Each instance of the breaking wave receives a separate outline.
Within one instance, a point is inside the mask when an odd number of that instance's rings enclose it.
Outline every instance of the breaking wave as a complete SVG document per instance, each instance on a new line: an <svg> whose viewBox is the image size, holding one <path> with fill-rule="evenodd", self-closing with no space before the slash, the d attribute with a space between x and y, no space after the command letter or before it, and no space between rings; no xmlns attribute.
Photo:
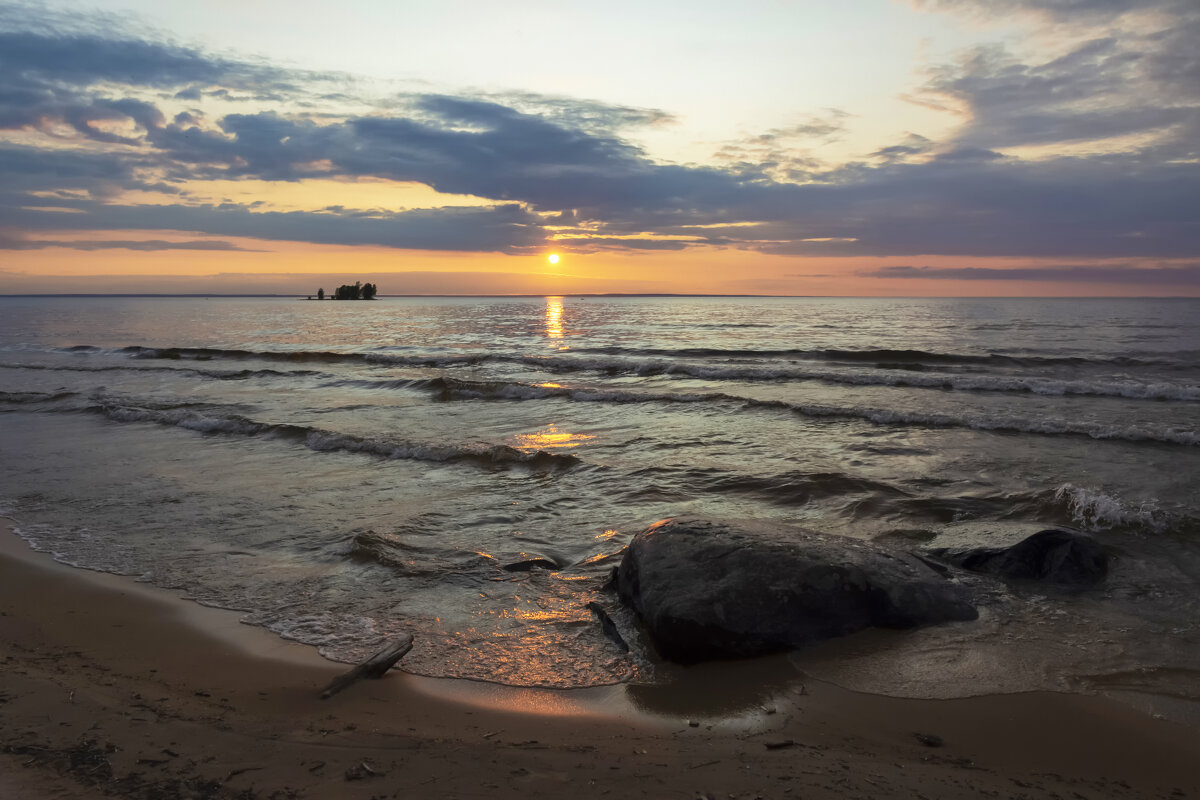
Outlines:
<svg viewBox="0 0 1200 800"><path fill-rule="evenodd" d="M1068 483L1056 488L1054 495L1055 502L1064 506L1075 524L1084 530L1096 532L1117 528L1141 530L1154 533L1163 533L1170 529L1176 521L1153 500L1135 504L1129 503L1116 496L1098 490L1085 488Z"/></svg>

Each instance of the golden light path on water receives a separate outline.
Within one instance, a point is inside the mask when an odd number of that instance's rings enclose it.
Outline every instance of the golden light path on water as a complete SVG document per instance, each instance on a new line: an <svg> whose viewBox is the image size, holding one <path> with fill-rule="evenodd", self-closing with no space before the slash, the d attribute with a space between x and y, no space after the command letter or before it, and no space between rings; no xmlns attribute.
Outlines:
<svg viewBox="0 0 1200 800"><path fill-rule="evenodd" d="M563 317L563 298L559 296L546 296L545 331L547 338L554 340L560 340L564 338ZM565 345L557 349L568 349Z"/></svg>
<svg viewBox="0 0 1200 800"><path fill-rule="evenodd" d="M576 447L584 442L595 439L595 435L574 433L560 430L556 424L551 424L538 431L531 433L514 435L510 440L512 446L522 450L531 451L553 449L567 449Z"/></svg>

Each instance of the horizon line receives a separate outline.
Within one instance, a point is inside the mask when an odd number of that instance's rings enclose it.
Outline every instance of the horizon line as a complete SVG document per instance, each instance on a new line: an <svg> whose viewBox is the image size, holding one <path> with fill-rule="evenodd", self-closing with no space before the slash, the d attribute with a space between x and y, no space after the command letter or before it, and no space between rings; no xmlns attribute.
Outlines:
<svg viewBox="0 0 1200 800"><path fill-rule="evenodd" d="M545 298L549 297L604 298L725 298L794 299L923 299L927 300L948 299L976 300L997 299L1031 300L1038 299L1087 300L1199 300L1200 295L1011 295L990 296L970 295L794 295L731 293L665 293L661 292L635 293L585 293L577 293L447 294L443 293L415 294L380 294L372 299L423 298L433 299L474 298ZM356 302L335 300L331 296L319 301L312 295L289 293L57 293L0 293L0 298L38 298L59 297L92 298L112 297L141 298L287 298L308 302Z"/></svg>

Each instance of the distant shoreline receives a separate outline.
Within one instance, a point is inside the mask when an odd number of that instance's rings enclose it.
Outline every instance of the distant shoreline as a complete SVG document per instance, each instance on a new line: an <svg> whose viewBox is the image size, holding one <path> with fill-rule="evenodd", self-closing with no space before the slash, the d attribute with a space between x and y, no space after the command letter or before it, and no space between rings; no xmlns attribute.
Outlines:
<svg viewBox="0 0 1200 800"><path fill-rule="evenodd" d="M915 295L893 296L859 295L786 295L752 294L656 293L571 293L558 294L529 293L517 294L379 294L373 299L479 299L483 298L514 299L555 297L572 298L727 298L750 299L846 299L869 300L1098 300L1106 301L1136 300L1196 301L1200 296L1165 296L1153 295L1121 296L1061 296L1057 295L1035 296L931 296ZM310 296L303 294L264 294L160 293L26 293L6 294L0 293L0 298L203 298L219 299L240 298L273 298L307 300Z"/></svg>
<svg viewBox="0 0 1200 800"><path fill-rule="evenodd" d="M715 294L687 293L572 293L558 294L531 293L517 294L378 294L375 299L384 298L532 298L555 297L710 297L765 298L779 297L790 298L824 296L806 295ZM27 294L0 294L0 297L147 297L158 298L181 297L223 298L257 297L269 298L314 299L313 296L302 294L257 294L171 293L31 293ZM334 300L335 298L327 296L324 300Z"/></svg>

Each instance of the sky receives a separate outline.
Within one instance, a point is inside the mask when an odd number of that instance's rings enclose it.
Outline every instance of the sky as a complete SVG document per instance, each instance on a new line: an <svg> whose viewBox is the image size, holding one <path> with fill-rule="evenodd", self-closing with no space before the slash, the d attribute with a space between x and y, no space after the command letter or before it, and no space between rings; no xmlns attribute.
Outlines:
<svg viewBox="0 0 1200 800"><path fill-rule="evenodd" d="M908 296L1200 296L1200 2L1193 0L660 0L585 2L450 0L254 0L107 0L0 3L0 293L314 293L356 280L377 283L381 294L560 294L584 292Z"/></svg>

